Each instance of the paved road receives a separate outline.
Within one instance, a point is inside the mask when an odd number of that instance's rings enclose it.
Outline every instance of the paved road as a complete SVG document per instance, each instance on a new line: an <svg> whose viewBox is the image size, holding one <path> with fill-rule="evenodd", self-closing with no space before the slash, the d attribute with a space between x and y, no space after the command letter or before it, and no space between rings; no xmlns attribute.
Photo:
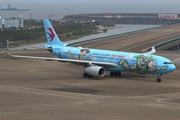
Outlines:
<svg viewBox="0 0 180 120"><path fill-rule="evenodd" d="M180 61L176 61L177 70L169 74L162 76L162 82L160 83L155 82L156 76L150 75L144 75L133 73L125 73L120 77L110 77L107 72L106 77L89 79L82 76L84 68L67 63L63 63L52 61L53 62L39 60L12 58L6 55L2 52L0 52L0 93L1 97L0 102L0 119L5 120L31 120L33 119L38 120L78 120L82 119L89 120L137 120L141 119L158 120L179 120L180 118L180 102L179 98L180 92L180 74ZM125 35L118 37L84 44L80 46L85 47L127 51L141 52L142 49L172 38L179 37L179 31L180 25L172 26L159 29L149 30L143 32L133 33L129 35ZM23 55L29 55L55 57L46 51L11 51L11 53ZM180 53L170 52L157 52L158 55L162 55L172 60L180 57Z"/></svg>

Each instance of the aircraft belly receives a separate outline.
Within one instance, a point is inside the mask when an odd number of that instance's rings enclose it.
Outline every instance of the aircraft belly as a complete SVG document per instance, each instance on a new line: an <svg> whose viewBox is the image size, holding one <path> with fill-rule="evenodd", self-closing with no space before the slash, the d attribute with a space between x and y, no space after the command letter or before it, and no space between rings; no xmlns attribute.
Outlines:
<svg viewBox="0 0 180 120"><path fill-rule="evenodd" d="M53 50L53 54L59 57L59 50Z"/></svg>
<svg viewBox="0 0 180 120"><path fill-rule="evenodd" d="M105 68L106 71L128 71L128 70L121 67L115 67L111 68Z"/></svg>

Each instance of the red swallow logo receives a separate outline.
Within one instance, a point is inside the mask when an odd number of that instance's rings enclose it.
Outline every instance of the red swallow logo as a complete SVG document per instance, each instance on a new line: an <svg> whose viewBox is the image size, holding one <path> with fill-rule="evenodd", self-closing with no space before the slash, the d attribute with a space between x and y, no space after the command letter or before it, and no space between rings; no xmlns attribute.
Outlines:
<svg viewBox="0 0 180 120"><path fill-rule="evenodd" d="M49 34L50 37L49 38L51 42L54 40L55 35L52 28L48 28L48 30L51 32L46 34Z"/></svg>

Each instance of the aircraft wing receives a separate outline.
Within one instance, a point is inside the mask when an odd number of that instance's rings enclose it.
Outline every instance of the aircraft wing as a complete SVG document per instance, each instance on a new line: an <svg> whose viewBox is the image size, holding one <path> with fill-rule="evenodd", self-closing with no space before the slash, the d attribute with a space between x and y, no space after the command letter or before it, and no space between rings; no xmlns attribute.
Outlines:
<svg viewBox="0 0 180 120"><path fill-rule="evenodd" d="M66 62L69 62L74 64L86 66L87 65L88 66L89 65L93 65L91 64L95 65L98 65L106 68L117 67L118 65L114 63L106 62L101 62L93 61L79 60L66 59L56 58L41 57L31 56L27 56L13 55L7 52L4 52L7 54L12 57L19 58L25 58L36 59L40 59L50 61Z"/></svg>
<svg viewBox="0 0 180 120"><path fill-rule="evenodd" d="M142 54L150 55L156 52L154 45L151 50L151 51L144 53Z"/></svg>

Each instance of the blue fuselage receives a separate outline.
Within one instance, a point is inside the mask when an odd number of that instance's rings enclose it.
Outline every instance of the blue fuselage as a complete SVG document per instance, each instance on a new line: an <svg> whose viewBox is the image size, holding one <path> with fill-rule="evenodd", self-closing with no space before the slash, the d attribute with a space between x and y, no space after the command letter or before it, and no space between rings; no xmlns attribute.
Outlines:
<svg viewBox="0 0 180 120"><path fill-rule="evenodd" d="M124 52L114 51L106 50L102 50L86 48L77 47L57 46L53 46L52 49L52 53L60 58L65 59L83 60L92 61L105 62L114 63L118 65L117 67L105 68L105 70L110 71L129 71L136 72L144 74L163 74L171 72L175 70L175 68L176 68L174 64L172 64L170 60L164 57L155 55L149 55L136 53Z"/></svg>

